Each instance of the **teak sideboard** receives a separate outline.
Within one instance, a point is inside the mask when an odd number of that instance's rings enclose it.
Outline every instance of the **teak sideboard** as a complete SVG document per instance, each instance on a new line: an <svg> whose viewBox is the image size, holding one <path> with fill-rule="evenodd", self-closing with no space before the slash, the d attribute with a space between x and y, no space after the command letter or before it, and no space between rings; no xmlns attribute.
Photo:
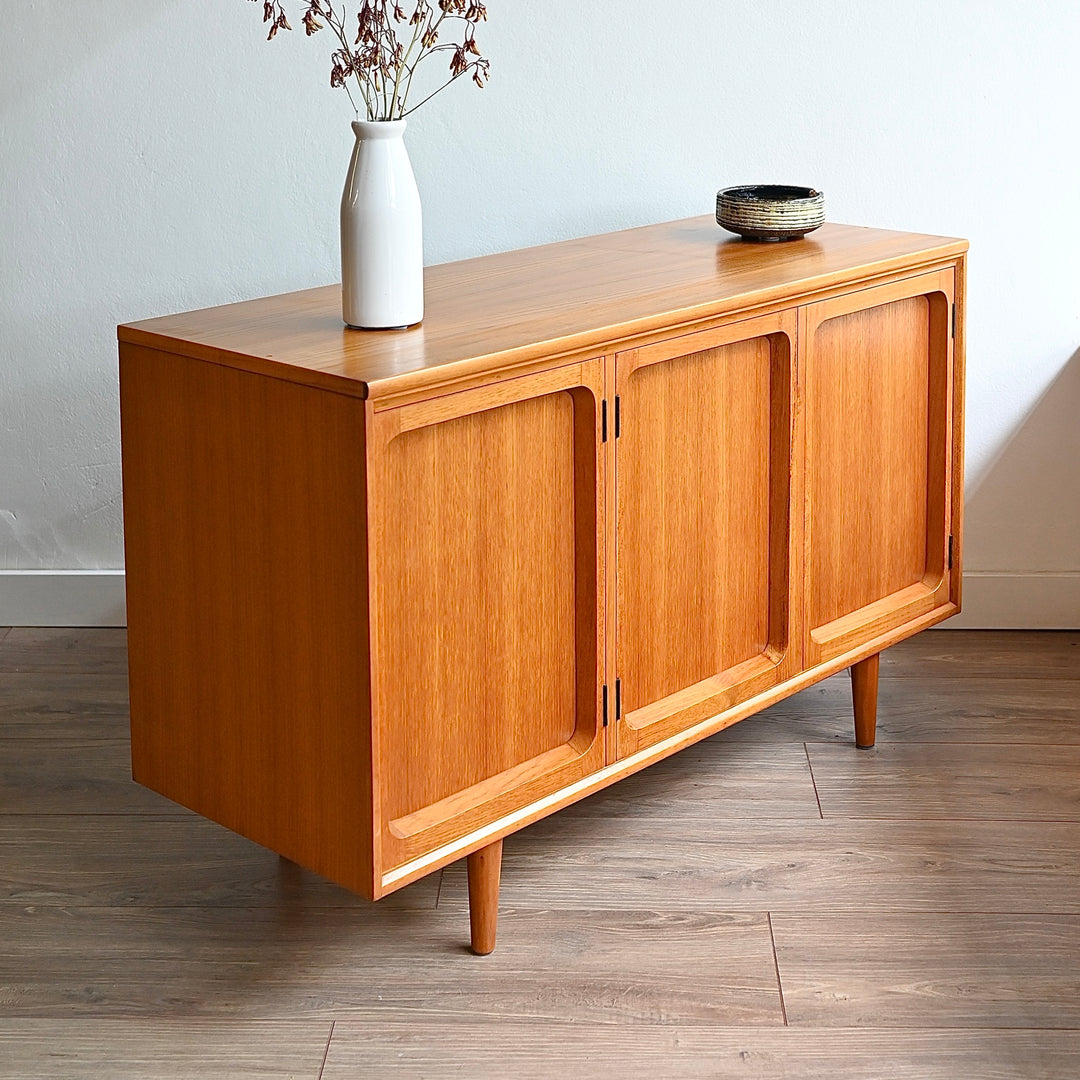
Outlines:
<svg viewBox="0 0 1080 1080"><path fill-rule="evenodd" d="M320 288L119 327L133 767L138 782L373 900L467 855L474 951L493 949L503 837L848 666L852 670L857 744L873 745L879 651L960 610L965 241L829 224L801 241L757 245L729 238L703 217L428 268L425 323L404 332L355 332L341 325L339 288Z"/></svg>

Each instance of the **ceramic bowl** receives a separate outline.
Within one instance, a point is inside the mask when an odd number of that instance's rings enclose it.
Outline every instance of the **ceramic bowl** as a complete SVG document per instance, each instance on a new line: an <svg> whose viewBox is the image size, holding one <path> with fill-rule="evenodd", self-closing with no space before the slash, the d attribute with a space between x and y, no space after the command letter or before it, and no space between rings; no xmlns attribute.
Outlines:
<svg viewBox="0 0 1080 1080"><path fill-rule="evenodd" d="M750 240L765 241L794 240L821 226L825 220L823 193L812 188L783 185L744 185L721 189L716 195L716 219L719 225Z"/></svg>

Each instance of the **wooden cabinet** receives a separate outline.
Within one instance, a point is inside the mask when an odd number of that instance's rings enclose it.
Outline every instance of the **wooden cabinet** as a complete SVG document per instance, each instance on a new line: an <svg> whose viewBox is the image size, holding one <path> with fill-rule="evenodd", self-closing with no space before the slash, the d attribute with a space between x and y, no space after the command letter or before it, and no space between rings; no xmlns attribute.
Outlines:
<svg viewBox="0 0 1080 1080"><path fill-rule="evenodd" d="M798 243L759 246L725 238L708 219L694 219L428 269L426 323L408 332L351 332L341 327L337 289L320 289L120 327L133 771L139 782L373 899L468 854L474 948L489 952L493 941L502 837L847 666L853 669L858 743L873 744L878 652L959 610L963 273L963 241L830 225Z"/></svg>

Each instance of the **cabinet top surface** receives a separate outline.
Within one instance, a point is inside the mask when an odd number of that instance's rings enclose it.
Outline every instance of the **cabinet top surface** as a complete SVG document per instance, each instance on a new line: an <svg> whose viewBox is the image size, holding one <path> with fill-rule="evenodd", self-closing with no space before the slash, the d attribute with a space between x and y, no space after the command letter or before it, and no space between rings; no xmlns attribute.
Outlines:
<svg viewBox="0 0 1080 1080"><path fill-rule="evenodd" d="M354 331L341 324L340 286L328 286L119 326L119 341L165 350L359 396L375 397L420 391L488 371L509 370L543 358L585 351L667 328L675 329L741 309L799 300L822 290L951 258L967 250L964 240L827 223L803 240L769 244L747 243L722 231L709 216L627 230L429 267L425 270L425 320L420 326L404 331Z"/></svg>

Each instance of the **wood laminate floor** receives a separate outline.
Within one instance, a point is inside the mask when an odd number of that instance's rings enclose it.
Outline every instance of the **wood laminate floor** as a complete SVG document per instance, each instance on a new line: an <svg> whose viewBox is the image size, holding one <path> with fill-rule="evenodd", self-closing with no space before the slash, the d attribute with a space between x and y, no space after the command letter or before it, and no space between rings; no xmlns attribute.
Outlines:
<svg viewBox="0 0 1080 1080"><path fill-rule="evenodd" d="M833 678L506 840L497 951L485 959L469 954L465 868L459 863L373 906L131 783L128 764L125 636L123 630L0 630L0 1078L12 1078L378 1077L645 1078L1076 1080L1080 1075L1080 633L926 632L882 656L878 748L854 749L847 676Z"/></svg>

